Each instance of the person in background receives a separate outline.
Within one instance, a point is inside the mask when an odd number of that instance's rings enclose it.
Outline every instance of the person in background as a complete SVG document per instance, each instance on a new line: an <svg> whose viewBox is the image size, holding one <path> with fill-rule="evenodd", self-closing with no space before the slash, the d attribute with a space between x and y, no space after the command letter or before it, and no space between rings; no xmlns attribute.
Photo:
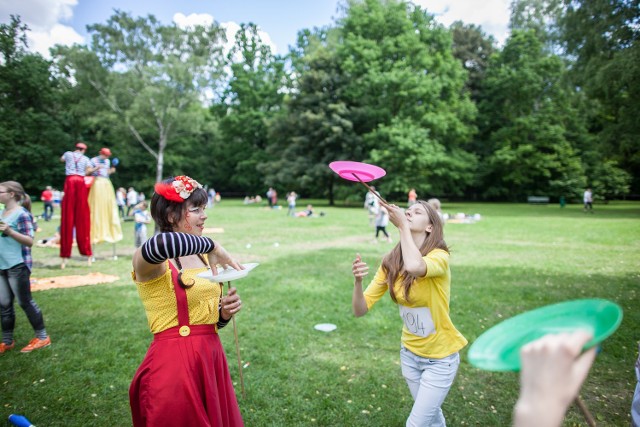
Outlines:
<svg viewBox="0 0 640 427"><path fill-rule="evenodd" d="M443 214L441 208L441 203L439 199L435 198L432 198L427 201L428 205L429 204L435 209L441 219L444 219Z"/></svg>
<svg viewBox="0 0 640 427"><path fill-rule="evenodd" d="M130 216L131 212L135 205L137 205L138 201L138 194L133 187L129 187L129 188L126 194L127 206L127 211L126 216Z"/></svg>
<svg viewBox="0 0 640 427"><path fill-rule="evenodd" d="M375 226L375 220L379 211L380 207L380 203L378 197L374 194L380 195L378 191L376 190L375 186L370 186L371 190L366 193L365 198L365 202L364 206L368 213L369 221L369 225Z"/></svg>
<svg viewBox="0 0 640 427"><path fill-rule="evenodd" d="M270 186L268 190L266 193L267 200L269 205L269 207L273 207L273 203L272 205L273 199L273 195L274 189L271 187Z"/></svg>
<svg viewBox="0 0 640 427"><path fill-rule="evenodd" d="M412 187L408 193L408 207L410 207L414 205L416 203L417 199L417 194L415 189L413 188Z"/></svg>
<svg viewBox="0 0 640 427"><path fill-rule="evenodd" d="M53 215L53 192L51 186L46 186L45 190L41 194L40 198L44 205L44 211L42 216L46 222L50 221Z"/></svg>
<svg viewBox="0 0 640 427"><path fill-rule="evenodd" d="M217 426L234 427L243 425L225 354L218 333L241 308L242 302L234 287L224 296L221 284L197 276L211 269L213 276L218 273L218 265L232 267L238 270L245 269L233 259L220 244L202 235L206 218L207 193L198 182L188 176L176 176L156 184L150 205L152 218L160 231L134 252L132 276L143 304L154 339L132 381L129 392L133 426Z"/></svg>
<svg viewBox="0 0 640 427"><path fill-rule="evenodd" d="M215 202L215 198L216 194L215 189L212 187L210 187L207 192L208 194L208 199L207 208L213 208Z"/></svg>
<svg viewBox="0 0 640 427"><path fill-rule="evenodd" d="M87 256L89 265L91 265L92 257L92 252L90 234L91 230L90 217L90 210L88 200L88 191L84 177L91 174L97 169L85 154L87 147L83 142L77 142L75 151L66 151L60 159L65 165L66 177L64 187L64 195L62 199L61 220L61 242L60 246L61 268L64 269L67 261L71 255L74 227L76 235L76 240L80 254Z"/></svg>
<svg viewBox="0 0 640 427"><path fill-rule="evenodd" d="M135 223L134 230L134 235L135 247L138 248L147 240L147 226L151 221L151 217L147 209L147 203L143 201L136 206L133 213Z"/></svg>
<svg viewBox="0 0 640 427"><path fill-rule="evenodd" d="M400 235L399 242L383 259L375 275L364 292L362 286L363 278L368 275L368 266L357 253L351 269L355 279L352 298L352 308L356 318L365 315L386 292L390 293L392 301L398 305L403 323L400 356L402 372L414 401L413 407L406 422L406 426L446 426L445 419L441 407L454 381L460 362L459 351L469 343L455 327L449 315L449 306L451 287L451 273L449 265L449 250L443 236L442 222L436 211L427 202L419 200L405 211L395 205L381 204L389 213L390 221L398 228Z"/></svg>
<svg viewBox="0 0 640 427"><path fill-rule="evenodd" d="M121 187L116 190L116 203L118 207L118 211L121 218L124 219L126 215L125 214L126 197L127 195L126 190L122 187Z"/></svg>
<svg viewBox="0 0 640 427"><path fill-rule="evenodd" d="M14 331L16 317L13 303L15 299L25 313L35 333L35 337L21 350L23 354L52 345L51 340L46 330L42 312L32 297L30 279L32 265L31 248L34 234L33 217L30 211L31 203L21 184L14 181L7 181L0 184L0 202L6 207L0 213L0 322L2 330L2 340L0 344L0 355L15 348Z"/></svg>
<svg viewBox="0 0 640 427"><path fill-rule="evenodd" d="M313 216L313 206L310 204L308 204L305 210L300 212L296 213L295 217L309 217Z"/></svg>
<svg viewBox="0 0 640 427"><path fill-rule="evenodd" d="M524 346L521 350L520 392L518 400L514 408L513 423L515 427L557 427L561 426L567 410L578 394L581 386L587 376L596 356L596 347L582 353L583 346L592 338L591 332L577 331L573 333L548 334Z"/></svg>
<svg viewBox="0 0 640 427"><path fill-rule="evenodd" d="M297 194L294 192L296 191L292 191L287 194L288 211L287 215L290 216L295 216L295 210L296 206Z"/></svg>
<svg viewBox="0 0 640 427"><path fill-rule="evenodd" d="M101 148L99 155L91 159L92 162L97 169L93 174L95 176L95 180L90 189L88 199L90 208L91 222L91 235L92 243L98 243L102 242L115 243L122 240L123 236L114 188L109 177L116 171L115 167L112 167L109 159L112 151L108 148Z"/></svg>
<svg viewBox="0 0 640 427"><path fill-rule="evenodd" d="M593 199L592 192L591 188L587 188L583 194L584 212L589 212L593 213Z"/></svg>
<svg viewBox="0 0 640 427"><path fill-rule="evenodd" d="M61 191L58 190L54 188L52 192L53 194L53 200L54 208L56 207L60 207L61 205L62 195Z"/></svg>
<svg viewBox="0 0 640 427"><path fill-rule="evenodd" d="M378 213L376 217L375 225L376 225L375 243L379 243L378 242L379 233L382 232L385 237L387 242L392 242L392 240L388 233L386 229L389 221L389 217L388 212L383 206L381 206Z"/></svg>

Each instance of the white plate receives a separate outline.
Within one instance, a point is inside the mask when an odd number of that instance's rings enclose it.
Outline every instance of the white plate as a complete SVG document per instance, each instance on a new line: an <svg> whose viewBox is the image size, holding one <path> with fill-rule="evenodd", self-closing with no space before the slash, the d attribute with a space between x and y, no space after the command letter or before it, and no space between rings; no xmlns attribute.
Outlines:
<svg viewBox="0 0 640 427"><path fill-rule="evenodd" d="M231 267L224 269L225 270L218 269L218 274L214 276L213 275L211 270L201 273L197 274L198 277L204 278L214 282L227 282L240 279L246 277L248 273L259 265L258 263L249 263L245 264L241 264L246 268L243 270L237 270Z"/></svg>
<svg viewBox="0 0 640 427"><path fill-rule="evenodd" d="M317 330L325 332L330 332L336 329L338 327L334 324L328 323L324 323L320 324L317 324L313 327Z"/></svg>

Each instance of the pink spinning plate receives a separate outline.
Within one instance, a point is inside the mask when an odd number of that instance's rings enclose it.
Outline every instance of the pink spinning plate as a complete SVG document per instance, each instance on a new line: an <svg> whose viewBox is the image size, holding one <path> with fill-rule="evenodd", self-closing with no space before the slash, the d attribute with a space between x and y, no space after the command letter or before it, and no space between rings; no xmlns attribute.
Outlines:
<svg viewBox="0 0 640 427"><path fill-rule="evenodd" d="M377 179L386 175L386 171L383 169L377 166L361 162L347 161L335 161L329 164L329 167L342 178L348 180L358 182L358 181L367 182Z"/></svg>

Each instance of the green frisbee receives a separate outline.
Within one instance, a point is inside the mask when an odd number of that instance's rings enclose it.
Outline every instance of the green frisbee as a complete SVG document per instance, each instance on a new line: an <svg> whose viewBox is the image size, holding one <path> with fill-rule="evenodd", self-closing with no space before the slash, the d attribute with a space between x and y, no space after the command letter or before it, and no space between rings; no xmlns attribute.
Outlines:
<svg viewBox="0 0 640 427"><path fill-rule="evenodd" d="M581 299L546 306L517 315L494 326L481 335L471 346L468 353L468 357L471 364L478 368L491 371L520 371L520 349L525 345L549 333L570 333L580 330L585 330L593 334L593 338L583 346L585 350L598 344L615 332L622 320L622 307L610 301L602 299Z"/></svg>

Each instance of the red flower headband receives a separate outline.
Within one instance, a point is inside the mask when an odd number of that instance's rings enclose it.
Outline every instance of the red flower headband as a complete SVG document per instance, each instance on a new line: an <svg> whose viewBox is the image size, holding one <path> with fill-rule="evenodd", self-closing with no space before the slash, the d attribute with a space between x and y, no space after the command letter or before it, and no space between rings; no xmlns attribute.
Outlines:
<svg viewBox="0 0 640 427"><path fill-rule="evenodd" d="M176 176L171 183L156 183L154 187L155 192L168 200L179 203L183 203L193 192L196 188L202 188L202 185L195 180L187 176Z"/></svg>

